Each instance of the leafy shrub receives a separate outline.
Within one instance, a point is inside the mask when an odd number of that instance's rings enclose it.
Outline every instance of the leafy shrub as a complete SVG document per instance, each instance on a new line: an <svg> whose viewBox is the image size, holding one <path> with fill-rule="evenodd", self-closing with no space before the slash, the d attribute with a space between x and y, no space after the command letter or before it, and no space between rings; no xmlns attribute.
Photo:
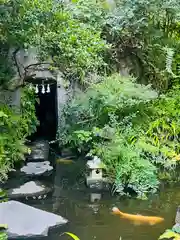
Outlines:
<svg viewBox="0 0 180 240"><path fill-rule="evenodd" d="M149 111L148 106L144 104L149 102L153 99L157 97L157 93L149 88L151 87L137 84L133 78L126 78L116 74L113 75L108 77L102 77L100 84L95 84L90 87L83 93L78 93L77 97L71 101L69 105L64 109L66 120L66 127L65 131L69 131L68 128L76 130L78 129L89 130L93 127L97 127L101 128L108 124L112 117L117 117L116 121L120 121L124 120L128 121L128 117L132 117L134 122L142 118L142 115ZM64 145L68 140L65 135L63 139L63 134L62 127L59 133Z"/></svg>
<svg viewBox="0 0 180 240"><path fill-rule="evenodd" d="M77 19L70 10L61 3L56 3L52 0L48 0L45 2L41 0L35 1L23 0L9 1L3 6L5 10L2 20L3 34L5 37L5 42L11 43L15 47L20 48L22 47L27 48L32 46L36 47L40 59L46 60L50 58L53 60L51 62L53 67L58 67L66 76L70 76L75 78L82 79L87 73L101 70L105 68L104 54L108 48L107 42L100 37L101 32L91 25L82 21Z"/></svg>
<svg viewBox="0 0 180 240"><path fill-rule="evenodd" d="M66 4L68 5L67 9L70 10L74 18L91 26L101 32L101 36L110 44L110 49L108 57L105 57L109 69L114 68L118 69L121 68L121 61L128 57L128 62L127 64L130 69L130 72L139 78L138 80L142 83L151 83L156 89L167 89L172 82L171 79L175 77L174 73L177 72L179 61L179 52L180 48L179 39L179 34L180 30L179 19L180 3L174 0L169 1L167 0L164 1L160 0L156 1L152 0L132 1L133 0L119 1L93 1L95 0L86 1L78 0L74 3Z"/></svg>
<svg viewBox="0 0 180 240"><path fill-rule="evenodd" d="M1 105L0 108L0 166L0 180L6 179L8 171L12 169L15 163L24 159L24 154L29 152L29 149L25 145L26 137L33 133L36 129L37 121L35 114L35 108L34 104L35 102L35 98L34 93L30 90L25 88L22 95L21 104L21 110L11 108L6 105Z"/></svg>
<svg viewBox="0 0 180 240"><path fill-rule="evenodd" d="M59 129L59 133L60 145L68 145L73 148L77 148L80 152L86 153L90 151L91 154L95 154L102 158L107 168L107 174L110 180L115 183L117 190L119 185L123 185L123 190L129 187L139 194L145 194L151 190L153 191L157 189L158 183L155 173L156 169L136 146L133 145L133 138L135 138L141 134L141 130L138 126L140 123L146 125L147 113L152 110L148 107L153 99L157 98L157 93L148 86L137 84L133 78L125 78L117 74L115 74L109 77L104 77L101 82L92 86L84 93L78 95L64 110L65 121L66 125Z"/></svg>
<svg viewBox="0 0 180 240"><path fill-rule="evenodd" d="M160 165L169 170L174 168L180 158L179 135L180 137L180 111L179 106L180 96L180 92L179 88L176 88L166 94L153 103L153 109L154 113L151 117L149 122L148 129L143 137L141 137L138 144L143 150L151 155L152 161L156 161L156 164Z"/></svg>
<svg viewBox="0 0 180 240"><path fill-rule="evenodd" d="M121 58L129 57L132 64L132 72L137 75L142 83L151 83L158 89L167 89L172 77L171 73L167 75L166 62L166 49L174 49L174 53L179 52L179 19L180 3L174 0L169 1L156 0L158 1L150 0L135 1L129 0L124 1L117 1L117 5L115 9L107 14L104 22L103 33L108 42L112 43L111 56L118 68Z"/></svg>
<svg viewBox="0 0 180 240"><path fill-rule="evenodd" d="M0 240L7 240L8 239L8 235L7 235L6 231L8 228L7 224L0 224L0 230L1 228L0 233Z"/></svg>
<svg viewBox="0 0 180 240"><path fill-rule="evenodd" d="M7 240L8 238L7 234L4 232L0 232L0 240Z"/></svg>
<svg viewBox="0 0 180 240"><path fill-rule="evenodd" d="M148 193L152 192L156 192L159 183L157 179L156 172L157 172L156 168L148 159L144 157L140 149L128 143L126 134L123 132L115 135L111 141L107 143L99 143L95 145L91 153L100 156L104 163L105 163L107 176L110 178L111 182L114 182L114 190L118 191L122 194L128 190L133 191L138 194L138 197L145 197Z"/></svg>
<svg viewBox="0 0 180 240"><path fill-rule="evenodd" d="M87 23L91 25L97 29L102 30L102 28L101 28L104 21L104 18L108 12L108 8L109 9L107 4L104 3L107 1L102 1L88 0L90 1L77 0L75 4L70 2L66 5L66 9L71 12L74 18L79 20L82 22Z"/></svg>

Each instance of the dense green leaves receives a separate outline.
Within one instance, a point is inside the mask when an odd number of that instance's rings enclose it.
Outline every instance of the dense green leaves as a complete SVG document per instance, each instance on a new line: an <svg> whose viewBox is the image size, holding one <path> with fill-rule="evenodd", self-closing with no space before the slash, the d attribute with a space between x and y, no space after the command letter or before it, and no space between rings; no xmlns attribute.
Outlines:
<svg viewBox="0 0 180 240"><path fill-rule="evenodd" d="M41 0L36 1L20 0L11 0L6 3L3 8L2 29L2 41L7 43L11 46L18 48L33 46L36 47L39 54L40 59L44 60L52 58L52 64L60 69L64 74L76 77L82 79L87 73L101 70L105 67L105 63L103 59L103 56L108 47L105 41L100 37L101 31L97 31L97 29L91 25L80 20L73 16L70 10L62 4L49 0L45 2Z"/></svg>
<svg viewBox="0 0 180 240"><path fill-rule="evenodd" d="M77 150L84 154L89 152L98 156L102 159L106 166L106 173L110 180L115 183L115 190L118 190L121 194L128 188L135 191L140 197L144 197L145 193L156 191L158 186L157 172L160 172L161 178L165 178L161 172L165 170L170 176L173 172L180 158L179 137L180 133L179 108L179 88L176 88L167 94L160 96L148 86L137 84L133 78L126 78L114 73L114 75L107 77L102 77L100 82L90 86L86 92L77 95L64 110L65 125L61 125L59 132L60 145L65 145Z"/></svg>
<svg viewBox="0 0 180 240"><path fill-rule="evenodd" d="M148 192L157 190L158 182L155 173L156 169L143 154L144 153L133 144L133 139L141 135L141 131L138 127L140 122L142 127L147 119L146 115L150 110L147 104L157 97L157 93L148 86L137 84L133 78L124 78L117 74L108 77L104 78L103 77L101 82L93 85L84 93L78 94L77 98L70 103L65 110L66 125L64 127L64 132L61 127L59 132L60 144L66 145L79 150L81 152L95 154L103 160L106 166L107 175L112 182L115 182L115 188L117 191L121 187L122 189L121 194L127 188L131 188L140 196Z"/></svg>
<svg viewBox="0 0 180 240"><path fill-rule="evenodd" d="M15 163L24 159L24 154L29 153L29 149L25 146L26 137L33 133L36 129L37 121L35 114L35 100L34 93L26 89L24 89L23 95L21 101L21 110L13 109L10 108L6 105L0 105L0 170L1 168L0 175L0 181L6 179L8 171L12 170Z"/></svg>
<svg viewBox="0 0 180 240"><path fill-rule="evenodd" d="M119 66L119 59L123 58L124 56L129 57L133 65L133 73L138 74L140 81L144 83L153 83L154 87L163 89L168 87L170 76L167 76L165 69L166 55L165 47L172 48L179 52L180 43L177 37L179 33L179 19L180 3L174 0L168 1L164 1L160 0L156 1L152 0L148 0L134 1L129 0L125 1L118 1L117 8L106 17L105 30L104 32L108 39L113 45L112 57Z"/></svg>
<svg viewBox="0 0 180 240"><path fill-rule="evenodd" d="M61 3L50 0L3 0L0 10L0 42L1 46L0 85L6 83L12 76L8 54L10 48L20 49L32 46L36 47L40 61L46 60L50 61L52 69L59 69L71 81L80 80L88 83L88 89L81 93L65 107L63 115L59 124L60 128L58 132L60 140L60 145L70 146L78 152L95 154L101 157L106 165L108 177L115 183L115 188L123 191L127 188L133 189L137 194L141 195L157 189L158 183L156 170L163 168L169 171L174 168L180 158L179 138L180 134L179 110L180 42L180 2L173 0L135 0L99 1L91 0L87 1L77 0L67 3ZM33 94L29 93L28 97L22 98L22 108L20 116L5 106L0 107L1 128L3 132L0 139L0 154L2 165L2 175L13 166L14 161L21 159L26 151L24 147L25 137L35 131L37 122L34 112ZM125 68L137 78L129 77L120 77L118 73L113 73ZM93 83L87 78L92 74L99 77ZM156 91L151 89L147 83L151 83ZM158 95L164 91L164 96ZM18 122L22 123L20 128Z"/></svg>
<svg viewBox="0 0 180 240"><path fill-rule="evenodd" d="M179 106L180 96L180 92L179 88L174 89L165 96L163 96L159 99L153 105L154 116L151 116L151 119L149 123L149 128L146 133L146 136L142 137L139 142L139 146L143 148L144 150L152 153L153 159L156 163L162 165L167 168L173 167L179 161L180 157L179 139L180 133L180 111Z"/></svg>

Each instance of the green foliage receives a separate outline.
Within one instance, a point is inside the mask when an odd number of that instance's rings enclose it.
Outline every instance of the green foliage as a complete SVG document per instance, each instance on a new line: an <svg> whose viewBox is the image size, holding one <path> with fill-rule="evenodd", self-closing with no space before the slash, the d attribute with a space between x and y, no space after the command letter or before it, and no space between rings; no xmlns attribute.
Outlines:
<svg viewBox="0 0 180 240"><path fill-rule="evenodd" d="M8 228L7 224L0 224L0 240L7 240L8 238L7 233L4 231L8 229Z"/></svg>
<svg viewBox="0 0 180 240"><path fill-rule="evenodd" d="M80 76L81 78L87 73L93 71L97 71L100 67L104 65L102 56L105 50L106 45L104 41L100 39L100 33L95 31L95 29L83 23L80 23L69 16L67 14L64 16L57 17L57 20L52 23L49 27L49 31L45 33L41 42L41 48L43 52L41 50L41 56L47 52L52 56L55 64L57 66L66 74L71 74L76 77ZM61 18L61 25L59 19L59 18ZM54 47L55 43L58 46ZM65 18L63 22L62 18Z"/></svg>
<svg viewBox="0 0 180 240"><path fill-rule="evenodd" d="M64 109L66 116L67 120L66 125L72 128L74 124L85 130L93 126L100 127L104 126L109 123L110 119L111 121L115 114L119 121L124 119L124 120L128 121L129 115L133 113L133 121L136 122L136 115L145 115L146 111L148 111L148 107L144 104L149 102L153 99L157 97L157 93L149 88L151 87L138 84L134 81L136 79L123 77L117 74L113 75L108 77L102 77L100 84L95 84L89 87L86 92L78 93L76 98ZM66 141L65 139L62 141Z"/></svg>
<svg viewBox="0 0 180 240"><path fill-rule="evenodd" d="M84 78L93 73L100 75L95 84L90 85L83 93L79 93L64 109L64 116L60 118L58 134L60 145L68 146L84 154L90 152L102 158L107 167L107 173L109 177L115 184L115 189L122 187L122 191L129 187L140 195L157 189L158 184L156 171L156 167L165 169L166 177L177 165L180 158L179 138L180 134L179 109L180 45L180 21L179 17L180 7L179 1L170 0L125 0L113 1L113 4L106 4L110 1L91 1L76 0L69 3L56 3L51 0L3 0L0 10L0 43L2 51L0 70L0 85L6 84L12 74L9 65L8 52L10 47L17 49L26 48L33 46L37 48L39 59L42 60L51 58L51 70L59 68L70 81L79 80L86 82ZM24 138L35 131L37 122L34 112L34 95L26 90L22 100L22 107L19 113L5 106L0 106L0 129L1 133L0 140L0 163L2 167L1 176L5 177L7 172L15 162L21 160L27 151ZM135 78L120 77L118 74L110 75L121 68L123 58L128 58L128 67L132 67L131 71L142 85L138 84ZM152 83L154 88L160 91L170 89L164 96L157 98L158 94L146 84ZM109 77L103 77L108 73Z"/></svg>
<svg viewBox="0 0 180 240"><path fill-rule="evenodd" d="M4 1L0 9L0 20L1 24L0 43L19 48L31 46L35 46L38 50L40 58L52 57L52 65L59 68L64 73L72 79L79 77L82 79L88 72L104 71L108 62L108 69L114 69L115 65L119 69L122 57L128 57L133 66L133 73L139 76L141 82L146 83L153 83L154 87L163 89L168 87L170 83L170 79L174 77L172 67L176 69L179 63L179 32L180 27L179 20L180 2L173 0L157 1L151 0L131 1L133 0L121 1L104 1L97 1L93 0L87 1L78 0L67 4L60 3L54 4L54 1L50 0L45 2L41 0L14 0ZM6 72L5 68L2 72ZM174 58L171 54L174 53Z"/></svg>
<svg viewBox="0 0 180 240"><path fill-rule="evenodd" d="M104 20L104 18L108 12L109 8L105 5L105 1L101 1L89 0L90 1L77 0L75 4L73 2L66 5L67 10L72 12L74 18L79 20L85 23L87 23L94 26L96 28L101 30L102 25Z"/></svg>
<svg viewBox="0 0 180 240"><path fill-rule="evenodd" d="M70 146L84 153L90 152L90 154L95 154L101 158L106 165L107 175L112 182L115 182L115 189L119 189L120 185L122 187L122 191L127 188L131 188L139 195L145 194L148 192L157 190L158 182L155 174L156 169L133 143L133 139L142 132L138 127L139 121L143 125L147 119L146 114L151 111L147 104L157 97L157 93L148 86L137 84L133 78L124 78L117 74L111 75L113 76L103 78L101 82L92 86L84 93L78 95L67 107L64 111L66 123L63 132L61 127L59 133L60 144Z"/></svg>
<svg viewBox="0 0 180 240"><path fill-rule="evenodd" d="M128 143L128 139L124 132L122 132L114 136L110 143L104 144L97 144L95 148L91 152L98 155L103 161L106 167L107 176L112 180L110 181L115 183L114 190L119 192L121 194L128 189L130 189L137 193L139 197L145 197L148 193L152 192L156 192L158 185L158 181L156 175L156 167L145 158L142 154L141 150L134 146Z"/></svg>
<svg viewBox="0 0 180 240"><path fill-rule="evenodd" d="M36 126L38 125L38 121L35 112L36 112L35 105L38 100L35 95L35 93L33 89L29 89L28 87L25 87L22 92L21 101L21 121L22 135L25 137L29 136L36 131Z"/></svg>
<svg viewBox="0 0 180 240"><path fill-rule="evenodd" d="M148 86L137 84L133 78L125 78L115 74L111 76L102 78L100 83L91 86L83 93L77 95L64 110L65 125L60 127L59 132L60 145L69 146L79 152L84 154L88 153L99 156L106 165L106 173L110 180L115 183L115 189L122 193L127 188L131 188L141 197L148 192L157 190L158 184L157 176L162 178L162 174L165 174L163 178L167 180L171 180L171 171L173 172L180 158L179 145L180 126L179 117L180 109L178 108L180 99L179 88L174 89L169 93L158 98L157 93ZM158 167L159 174L158 176L156 167Z"/></svg>
<svg viewBox="0 0 180 240"><path fill-rule="evenodd" d="M130 0L122 1L111 1L111 4L104 4L108 1L83 1L79 0L72 4L68 4L68 8L72 11L74 17L79 20L89 24L97 29L101 31L101 36L111 45L108 57L106 55L106 61L108 64L108 69L121 68L121 60L128 59L128 63L127 64L130 69L130 72L136 75L141 83L152 83L155 88L160 89L167 89L171 83L172 78L176 77L176 82L179 74L175 73L172 68L177 69L179 62L180 43L179 38L180 26L179 21L180 3L174 0L168 1L169 0L161 1L148 0L134 1Z"/></svg>
<svg viewBox="0 0 180 240"><path fill-rule="evenodd" d="M7 46L1 45L0 56L0 86L8 87L7 86L7 84L12 77L14 73L14 72L11 65L10 66L10 62L12 64L8 58L8 54L9 48Z"/></svg>
<svg viewBox="0 0 180 240"><path fill-rule="evenodd" d="M4 232L0 232L0 240L7 240L8 238L7 234Z"/></svg>
<svg viewBox="0 0 180 240"><path fill-rule="evenodd" d="M28 153L29 149L25 145L26 137L28 136L36 130L37 120L35 114L35 109L34 104L35 98L34 93L29 90L28 91L25 87L21 101L21 110L11 108L6 105L1 105L0 108L0 166L0 180L6 179L8 171L12 169L15 163L24 159L24 154Z"/></svg>
<svg viewBox="0 0 180 240"><path fill-rule="evenodd" d="M125 56L129 57L131 62L133 63L133 73L138 74L140 81L152 83L155 88L167 89L170 81L172 70L169 75L165 69L166 61L166 49L173 49L175 53L179 51L179 19L180 3L174 0L169 1L167 0L164 1L160 0L156 1L152 0L147 0L137 1L128 0L126 1L118 1L117 7L105 17L104 32L107 40L112 43L112 58L118 67L119 63L119 60Z"/></svg>
<svg viewBox="0 0 180 240"><path fill-rule="evenodd" d="M179 107L180 95L180 91L178 87L170 92L153 103L153 107L154 113L151 117L151 119L149 122L149 128L145 135L140 139L138 145L145 151L151 153L152 160L166 168L170 169L175 167L178 162L180 158L179 135L180 137L180 111Z"/></svg>
<svg viewBox="0 0 180 240"><path fill-rule="evenodd" d="M41 0L35 0L31 1L27 0L8 1L3 7L2 32L4 37L3 41L11 44L16 48L26 48L30 46L36 46L40 59L46 59L52 58L52 66L57 67L66 75L81 78L87 73L100 70L105 67L105 63L103 59L103 55L108 46L104 40L100 36L101 32L96 30L96 28L77 19L73 15L71 11L65 8L64 4L59 3L55 4L53 0L49 0L45 2Z"/></svg>
<svg viewBox="0 0 180 240"><path fill-rule="evenodd" d="M2 189L0 189L0 203L3 202L9 201L8 200L8 195L6 191Z"/></svg>

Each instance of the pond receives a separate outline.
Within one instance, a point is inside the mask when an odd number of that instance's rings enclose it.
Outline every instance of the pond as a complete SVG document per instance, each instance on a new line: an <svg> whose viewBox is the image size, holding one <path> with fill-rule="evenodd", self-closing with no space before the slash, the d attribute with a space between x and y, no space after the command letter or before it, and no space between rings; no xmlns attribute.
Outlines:
<svg viewBox="0 0 180 240"><path fill-rule="evenodd" d="M70 165L57 164L54 176L54 180L50 180L54 186L54 191L53 196L48 199L29 204L45 210L59 214L69 220L68 231L74 233L82 240L119 240L121 236L121 240L147 240L158 239L159 235L164 232L164 230L173 227L177 206L179 205L180 193L180 189L178 186L172 187L167 187L161 190L161 192L152 196L148 201L139 200L135 199L121 198L117 196L113 196L108 192L101 193L101 200L93 204L91 201L91 194L96 192L91 192L86 188L82 179L77 183L78 176L77 169L74 172L74 167ZM161 224L153 226L133 226L131 223L111 214L111 210L113 206L116 206L124 212L135 214L150 215L160 216L165 218L165 222ZM54 235L48 238L49 240L62 239L70 239L66 236L60 237Z"/></svg>

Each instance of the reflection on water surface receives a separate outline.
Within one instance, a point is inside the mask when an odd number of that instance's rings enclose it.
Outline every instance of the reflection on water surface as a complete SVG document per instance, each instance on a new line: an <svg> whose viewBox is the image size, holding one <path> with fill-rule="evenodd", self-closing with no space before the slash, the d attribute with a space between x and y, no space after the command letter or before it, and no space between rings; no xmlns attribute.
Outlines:
<svg viewBox="0 0 180 240"><path fill-rule="evenodd" d="M80 187L76 182L76 175L71 173L70 166L59 165L58 164L54 181L54 186L55 188L54 195L51 199L47 199L34 205L38 207L61 215L71 221L68 227L68 231L72 232L79 236L81 240L119 240L121 236L123 240L148 240L157 239L161 233L163 233L165 229L173 227L177 206L179 205L180 193L180 188L176 186L163 189L160 193L153 196L147 201L132 199L121 198L116 196L112 197L109 192L102 193L101 196L97 194L95 196L86 189L82 183ZM113 206L116 206L124 212L136 214L160 216L165 218L165 222L154 226L135 226L126 220L120 218L111 214L111 210ZM93 197L97 198L101 197L100 201L91 202ZM61 239L53 235L50 240ZM67 235L60 238L62 239L67 239ZM69 178L69 184L67 183Z"/></svg>

